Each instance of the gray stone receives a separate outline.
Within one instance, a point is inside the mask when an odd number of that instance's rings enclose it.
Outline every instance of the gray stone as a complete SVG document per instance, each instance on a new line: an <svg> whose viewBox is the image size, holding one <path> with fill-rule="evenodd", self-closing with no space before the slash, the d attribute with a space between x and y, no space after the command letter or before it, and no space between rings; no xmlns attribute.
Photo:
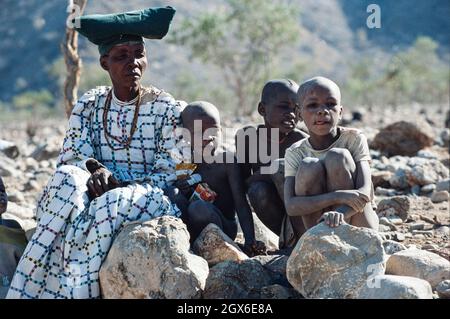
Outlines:
<svg viewBox="0 0 450 319"><path fill-rule="evenodd" d="M431 197L431 201L434 203L438 203L446 201L448 201L450 196L448 191L444 190L445 191L437 191L433 192L433 193Z"/></svg>
<svg viewBox="0 0 450 319"><path fill-rule="evenodd" d="M397 193L395 189L389 189L383 188L379 186L380 187L377 187L375 191L375 195L380 196L395 196Z"/></svg>
<svg viewBox="0 0 450 319"><path fill-rule="evenodd" d="M0 151L8 157L13 159L18 157L20 153L18 147L12 142L0 139Z"/></svg>
<svg viewBox="0 0 450 319"><path fill-rule="evenodd" d="M442 191L447 190L445 191L450 191L450 179L440 180L436 185L436 191Z"/></svg>
<svg viewBox="0 0 450 319"><path fill-rule="evenodd" d="M433 160L415 158L411 158L408 162L409 169L404 171L405 172L409 186L417 185L422 186L438 182L449 177L449 171L447 167L439 160Z"/></svg>
<svg viewBox="0 0 450 319"><path fill-rule="evenodd" d="M424 280L412 277L387 275L379 275L373 277L364 284L359 291L357 297L359 299L432 299L432 290L430 284Z"/></svg>
<svg viewBox="0 0 450 319"><path fill-rule="evenodd" d="M422 186L421 191L422 193L427 194L431 193L432 192L436 189L436 184L427 184L429 185Z"/></svg>
<svg viewBox="0 0 450 319"><path fill-rule="evenodd" d="M212 266L227 260L240 261L248 259L248 256L242 252L240 248L216 225L211 223L205 227L193 244L193 251L207 261L209 266Z"/></svg>
<svg viewBox="0 0 450 319"><path fill-rule="evenodd" d="M260 256L256 256L251 259L258 261L270 274L273 283L277 284L281 284L281 285L290 287L291 286L287 280L286 271L287 266L288 256L282 255L262 255Z"/></svg>
<svg viewBox="0 0 450 319"><path fill-rule="evenodd" d="M272 284L274 285L267 286L262 288L261 291L259 298L262 299L301 299L302 297L299 293L292 288L290 288L277 284Z"/></svg>
<svg viewBox="0 0 450 319"><path fill-rule="evenodd" d="M374 188L381 187L385 188L389 188L390 186L389 181L391 178L393 174L392 172L388 171L375 171L371 174L372 176L372 180Z"/></svg>
<svg viewBox="0 0 450 319"><path fill-rule="evenodd" d="M442 280L450 279L450 262L444 258L436 254L424 250L414 249L408 249L396 253L390 256L387 261L386 269L386 273L389 274L404 276L409 276L423 279L428 281L434 289Z"/></svg>
<svg viewBox="0 0 450 319"><path fill-rule="evenodd" d="M385 199L379 202L377 208L377 213L379 217L384 216L388 217L394 215L398 216L404 221L406 221L409 215L409 211L410 211L413 205L413 199L408 196L397 196Z"/></svg>
<svg viewBox="0 0 450 319"><path fill-rule="evenodd" d="M258 261L253 259L248 259L241 262L227 261L218 264L210 269L209 275L206 281L205 289L203 295L204 299L236 299L261 298L261 290L265 287L269 286L273 284L270 272Z"/></svg>
<svg viewBox="0 0 450 319"><path fill-rule="evenodd" d="M100 281L103 298L163 299L194 298L200 298L208 273L208 266L205 260L189 252L189 234L184 224L180 219L169 216L164 216L142 223L133 223L125 226L116 238L100 271Z"/></svg>
<svg viewBox="0 0 450 319"><path fill-rule="evenodd" d="M339 226L335 228L331 228L321 222L320 224L308 230L300 239L288 260L287 271L287 278L294 288L307 298L354 298L357 293L357 289L371 276L384 273L384 263L385 255L381 238L376 231L364 228L360 228L345 224Z"/></svg>
<svg viewBox="0 0 450 319"><path fill-rule="evenodd" d="M391 255L403 250L404 250L408 249L402 244L392 240L385 240L383 243L383 247L385 251L386 254Z"/></svg>
<svg viewBox="0 0 450 319"><path fill-rule="evenodd" d="M440 298L445 299L450 299L450 280L445 280L441 282L436 286L436 290Z"/></svg>
<svg viewBox="0 0 450 319"><path fill-rule="evenodd" d="M442 226L434 230L435 235L440 236L445 236L449 237L450 235L450 227L446 226Z"/></svg>

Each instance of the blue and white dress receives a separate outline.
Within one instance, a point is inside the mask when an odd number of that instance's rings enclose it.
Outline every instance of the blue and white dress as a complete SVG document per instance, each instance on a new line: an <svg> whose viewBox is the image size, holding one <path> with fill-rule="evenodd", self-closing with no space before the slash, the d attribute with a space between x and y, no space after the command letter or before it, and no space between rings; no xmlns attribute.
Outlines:
<svg viewBox="0 0 450 319"><path fill-rule="evenodd" d="M99 273L102 262L106 257L114 237L127 222L144 221L164 215L180 216L180 212L163 193L162 189L175 180L175 165L183 159L175 129L180 125L180 113L184 105L165 92L154 88L143 88L136 131L128 148L117 150L121 145L114 139L108 138L113 150L105 138L103 123L103 110L110 87L97 87L84 95L75 106L69 121L69 126L57 164L57 170L42 193L37 205L38 226L19 263L8 293L8 298L95 298L100 296ZM128 186L114 189L91 201L88 197L86 184L90 174L86 167L87 159L95 159L105 166L120 182L129 182ZM106 120L108 133L120 139L130 133L136 106L132 103L123 103L113 96Z"/></svg>

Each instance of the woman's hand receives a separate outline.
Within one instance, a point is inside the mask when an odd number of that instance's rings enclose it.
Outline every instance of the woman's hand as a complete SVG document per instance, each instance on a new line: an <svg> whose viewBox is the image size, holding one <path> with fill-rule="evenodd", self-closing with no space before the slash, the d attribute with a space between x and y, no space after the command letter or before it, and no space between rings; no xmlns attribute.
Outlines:
<svg viewBox="0 0 450 319"><path fill-rule="evenodd" d="M335 192L338 194L339 198L338 197L339 204L344 204L352 208L354 211L359 212L363 211L365 205L369 202L369 198L360 192L356 190L339 190Z"/></svg>
<svg viewBox="0 0 450 319"><path fill-rule="evenodd" d="M337 227L342 224L346 223L344 219L344 214L341 213L336 211L331 211L324 213L321 217L317 222L319 223L323 221L330 227Z"/></svg>
<svg viewBox="0 0 450 319"><path fill-rule="evenodd" d="M109 191L120 186L120 184L115 178L110 171L102 167L95 170L91 175L87 182L87 186L90 197L93 199L100 196Z"/></svg>

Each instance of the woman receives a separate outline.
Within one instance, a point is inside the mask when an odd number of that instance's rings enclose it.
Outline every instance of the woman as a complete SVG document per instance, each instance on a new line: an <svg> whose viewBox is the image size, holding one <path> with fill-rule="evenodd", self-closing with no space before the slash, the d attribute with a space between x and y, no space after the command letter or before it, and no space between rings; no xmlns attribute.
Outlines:
<svg viewBox="0 0 450 319"><path fill-rule="evenodd" d="M175 10L169 7L114 15L81 16L79 31L99 46L101 67L109 73L113 87L98 87L84 94L74 108L69 121L69 126L57 164L57 169L37 204L38 227L26 249L17 269L7 298L94 298L100 296L98 273L114 237L126 222L143 221L164 215L179 216L180 212L163 194L162 188L175 179L174 169L177 152L174 131L178 124L181 107L168 93L153 87L143 88L139 82L148 65L142 36L150 38L161 38L166 34Z"/></svg>

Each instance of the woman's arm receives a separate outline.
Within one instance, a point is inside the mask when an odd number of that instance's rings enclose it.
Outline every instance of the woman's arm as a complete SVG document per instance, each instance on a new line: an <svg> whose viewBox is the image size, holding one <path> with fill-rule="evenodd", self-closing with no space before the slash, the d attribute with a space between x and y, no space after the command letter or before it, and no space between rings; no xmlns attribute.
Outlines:
<svg viewBox="0 0 450 319"><path fill-rule="evenodd" d="M176 180L175 169L176 162L181 162L183 159L183 151L180 146L181 137L177 135L177 128L181 127L180 113L182 108L181 102L172 101L167 109L165 114L162 114L163 118L159 133L155 132L157 137L153 168L151 172L146 176L145 180L151 182L155 187L164 188L171 184Z"/></svg>

